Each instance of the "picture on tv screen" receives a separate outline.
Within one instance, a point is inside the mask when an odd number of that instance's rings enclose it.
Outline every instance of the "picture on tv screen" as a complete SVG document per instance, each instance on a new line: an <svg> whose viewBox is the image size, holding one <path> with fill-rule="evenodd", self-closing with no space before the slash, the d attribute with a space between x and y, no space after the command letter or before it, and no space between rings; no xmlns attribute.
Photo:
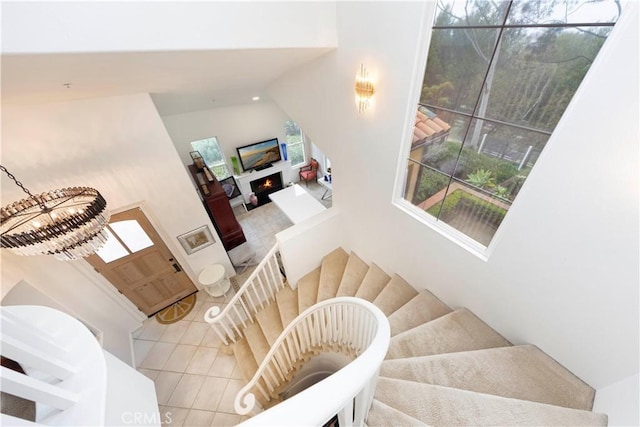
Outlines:
<svg viewBox="0 0 640 427"><path fill-rule="evenodd" d="M281 160L278 138L273 138L268 140L240 147L237 148L238 156L244 171L249 171L253 169L259 169L263 167L267 167L272 163Z"/></svg>

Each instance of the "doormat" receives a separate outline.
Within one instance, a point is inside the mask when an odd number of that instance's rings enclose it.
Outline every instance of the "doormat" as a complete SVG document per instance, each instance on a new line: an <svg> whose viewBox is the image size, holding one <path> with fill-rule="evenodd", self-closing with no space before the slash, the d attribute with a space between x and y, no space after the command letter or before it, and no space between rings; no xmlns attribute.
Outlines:
<svg viewBox="0 0 640 427"><path fill-rule="evenodd" d="M174 323L182 319L189 314L195 305L197 299L196 292L174 303L168 307L162 310L155 315L157 321L162 324L169 324Z"/></svg>

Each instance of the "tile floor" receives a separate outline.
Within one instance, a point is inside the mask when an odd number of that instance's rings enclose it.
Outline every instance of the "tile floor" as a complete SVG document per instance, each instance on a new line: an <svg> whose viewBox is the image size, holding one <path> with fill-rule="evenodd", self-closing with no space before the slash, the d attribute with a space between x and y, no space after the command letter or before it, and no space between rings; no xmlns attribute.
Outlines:
<svg viewBox="0 0 640 427"><path fill-rule="evenodd" d="M246 419L234 413L233 402L238 391L246 384L233 355L224 354L220 349L222 343L202 317L212 305L220 305L223 309L233 296L233 288L224 297L214 298L204 292L199 292L195 307L183 320L170 325L158 324L153 317L146 320L141 328L134 332L134 351L138 370L154 381L163 425L172 426L233 426ZM275 243L275 234L292 224L274 204L270 203L247 212L240 206L233 209L243 228L247 241L261 259ZM304 188L327 207L331 207L331 199L320 201L325 189L315 182ZM237 277L240 284L250 275L253 267Z"/></svg>

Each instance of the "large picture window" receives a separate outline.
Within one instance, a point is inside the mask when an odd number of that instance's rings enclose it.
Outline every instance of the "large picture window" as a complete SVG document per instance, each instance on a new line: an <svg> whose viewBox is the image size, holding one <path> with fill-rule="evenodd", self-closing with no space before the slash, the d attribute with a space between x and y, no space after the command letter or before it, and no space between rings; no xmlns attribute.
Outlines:
<svg viewBox="0 0 640 427"><path fill-rule="evenodd" d="M287 147L287 155L291 162L292 167L303 165L306 163L304 144L304 136L302 131L298 125L293 121L289 120L285 122L285 132Z"/></svg>
<svg viewBox="0 0 640 427"><path fill-rule="evenodd" d="M229 170L226 162L225 157L216 137L211 137L203 140L192 141L191 145L194 151L198 151L202 156L206 164L219 181L230 176Z"/></svg>
<svg viewBox="0 0 640 427"><path fill-rule="evenodd" d="M467 236L484 248L488 246L585 75L621 12L619 2L615 0L534 0L504 1L472 0L438 0L436 14L406 172L404 197L453 234Z"/></svg>

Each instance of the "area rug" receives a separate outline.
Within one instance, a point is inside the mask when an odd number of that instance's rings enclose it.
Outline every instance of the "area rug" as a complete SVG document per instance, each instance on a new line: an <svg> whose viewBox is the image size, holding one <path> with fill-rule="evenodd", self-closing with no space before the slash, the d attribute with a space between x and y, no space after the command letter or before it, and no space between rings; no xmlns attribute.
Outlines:
<svg viewBox="0 0 640 427"><path fill-rule="evenodd" d="M173 304L157 313L155 317L158 322L162 324L169 324L174 323L182 319L189 314L195 305L197 299L196 292L174 303Z"/></svg>

